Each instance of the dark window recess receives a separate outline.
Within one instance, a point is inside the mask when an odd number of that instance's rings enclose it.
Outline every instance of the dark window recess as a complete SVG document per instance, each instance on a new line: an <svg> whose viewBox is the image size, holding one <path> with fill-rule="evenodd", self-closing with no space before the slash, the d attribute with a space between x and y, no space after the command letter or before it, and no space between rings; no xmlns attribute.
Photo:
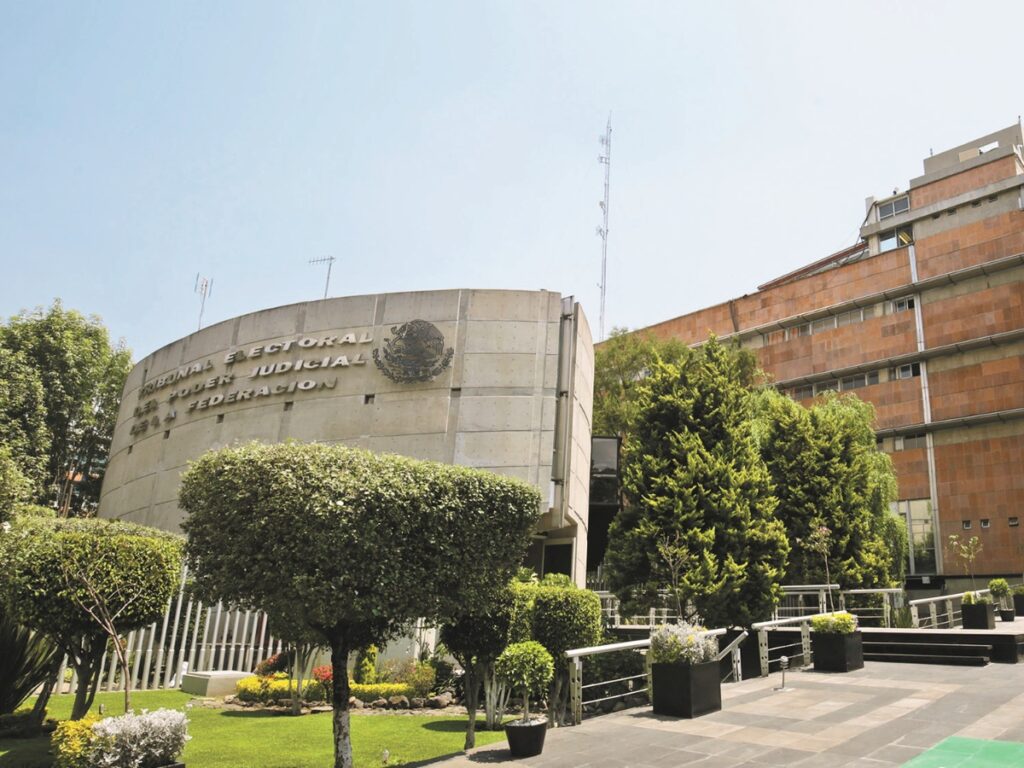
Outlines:
<svg viewBox="0 0 1024 768"><path fill-rule="evenodd" d="M131 445L129 445L127 451L128 454L131 454L133 450L133 446Z"/></svg>
<svg viewBox="0 0 1024 768"><path fill-rule="evenodd" d="M981 519L980 521L980 525L982 529L986 529L990 528L990 519Z"/></svg>
<svg viewBox="0 0 1024 768"><path fill-rule="evenodd" d="M294 401L285 401L283 409L285 411L291 411L294 405Z"/></svg>
<svg viewBox="0 0 1024 768"><path fill-rule="evenodd" d="M907 435L902 437L901 450L909 450L926 447L927 443L925 433L919 433L917 434Z"/></svg>
<svg viewBox="0 0 1024 768"><path fill-rule="evenodd" d="M1008 518L1009 527L1019 527L1019 517L1014 516Z"/></svg>
<svg viewBox="0 0 1024 768"><path fill-rule="evenodd" d="M912 363L903 365L890 370L890 379L907 379L920 376L920 363Z"/></svg>
<svg viewBox="0 0 1024 768"><path fill-rule="evenodd" d="M221 424L224 420L224 414L219 414L217 417L216 422Z"/></svg>
<svg viewBox="0 0 1024 768"><path fill-rule="evenodd" d="M590 498L589 503L592 505L606 505L617 506L619 501L618 498L618 479L615 475L605 476L596 475L591 478Z"/></svg>
<svg viewBox="0 0 1024 768"><path fill-rule="evenodd" d="M163 435L163 439L168 439L170 435L170 430L165 430Z"/></svg>
<svg viewBox="0 0 1024 768"><path fill-rule="evenodd" d="M970 530L972 526L972 522L969 520L962 520L962 529L965 530Z"/></svg>
<svg viewBox="0 0 1024 768"><path fill-rule="evenodd" d="M553 573L571 575L573 548L572 544L553 544L544 546L544 561L543 570L544 574Z"/></svg>
<svg viewBox="0 0 1024 768"><path fill-rule="evenodd" d="M891 312L896 313L913 309L915 308L915 301L914 297L905 297L900 299L894 300L891 303Z"/></svg>
<svg viewBox="0 0 1024 768"><path fill-rule="evenodd" d="M364 404L373 404L375 401L375 394L365 394L364 397Z"/></svg>
<svg viewBox="0 0 1024 768"><path fill-rule="evenodd" d="M792 390L792 396L794 400L802 400L812 398L814 395L814 385L803 385Z"/></svg>
<svg viewBox="0 0 1024 768"><path fill-rule="evenodd" d="M619 462L619 438L594 437L592 440L591 471L593 475L617 475Z"/></svg>

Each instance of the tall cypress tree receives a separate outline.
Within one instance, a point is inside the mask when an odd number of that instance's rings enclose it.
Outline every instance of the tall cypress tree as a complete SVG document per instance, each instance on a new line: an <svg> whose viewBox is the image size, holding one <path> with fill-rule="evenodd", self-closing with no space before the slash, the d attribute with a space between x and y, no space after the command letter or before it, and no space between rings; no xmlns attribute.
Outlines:
<svg viewBox="0 0 1024 768"><path fill-rule="evenodd" d="M624 451L623 486L628 503L612 524L606 564L609 582L628 609L651 604L658 590L668 588L678 596L680 604L709 626L744 625L767 618L775 604L789 549L783 526L772 516L777 503L752 430L751 392L745 384L744 356L712 339L696 353L677 363L655 362L637 388L636 406Z"/></svg>

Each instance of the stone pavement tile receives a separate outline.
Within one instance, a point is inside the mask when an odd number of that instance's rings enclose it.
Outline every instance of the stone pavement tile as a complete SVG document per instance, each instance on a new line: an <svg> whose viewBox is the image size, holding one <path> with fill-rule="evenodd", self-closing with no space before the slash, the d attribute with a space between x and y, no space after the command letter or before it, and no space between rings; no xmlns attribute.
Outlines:
<svg viewBox="0 0 1024 768"><path fill-rule="evenodd" d="M800 761L815 754L816 753L786 748L775 748L762 753L751 761L764 766L787 766L800 764Z"/></svg>
<svg viewBox="0 0 1024 768"><path fill-rule="evenodd" d="M868 755L871 759L891 761L901 765L905 762L915 757L925 751L925 748L908 746L897 743L895 744L888 744Z"/></svg>

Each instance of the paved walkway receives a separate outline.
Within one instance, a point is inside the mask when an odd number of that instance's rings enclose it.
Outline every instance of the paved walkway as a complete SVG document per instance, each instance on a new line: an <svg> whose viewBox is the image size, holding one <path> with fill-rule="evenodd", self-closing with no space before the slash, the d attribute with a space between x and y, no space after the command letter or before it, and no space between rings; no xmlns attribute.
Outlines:
<svg viewBox="0 0 1024 768"><path fill-rule="evenodd" d="M1024 742L1024 665L991 664L982 668L868 662L864 670L845 674L787 672L787 692L773 691L780 681L780 674L723 686L723 711L692 720L656 717L648 706L588 719L580 726L549 731L543 755L513 762L503 742L435 765L445 768L467 768L484 763L514 762L525 768L568 766L579 768L662 768L692 764L702 768L785 766L841 768L846 766L897 767L917 758L915 765L943 765L922 754L951 736ZM1022 765L1018 762L982 761L956 763L961 766Z"/></svg>

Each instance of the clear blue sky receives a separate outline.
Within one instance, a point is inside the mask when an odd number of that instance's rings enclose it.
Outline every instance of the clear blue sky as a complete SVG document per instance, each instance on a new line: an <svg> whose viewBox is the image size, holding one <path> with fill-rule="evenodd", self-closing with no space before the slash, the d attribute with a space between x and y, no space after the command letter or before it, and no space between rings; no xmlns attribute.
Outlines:
<svg viewBox="0 0 1024 768"><path fill-rule="evenodd" d="M102 316L114 335L124 337L138 358L195 328L199 307L193 288L197 271L215 280L205 320L322 296L324 270L306 264L310 258L335 255L332 295L456 287L545 288L577 295L597 329L600 263L598 135L614 113L607 325L643 326L754 290L756 285L853 242L867 195L887 193L921 173L921 157L1013 123L1022 109L1020 48L1024 3L860 2L856 3L508 2L61 2L0 0L0 315L63 298L65 305Z"/></svg>

